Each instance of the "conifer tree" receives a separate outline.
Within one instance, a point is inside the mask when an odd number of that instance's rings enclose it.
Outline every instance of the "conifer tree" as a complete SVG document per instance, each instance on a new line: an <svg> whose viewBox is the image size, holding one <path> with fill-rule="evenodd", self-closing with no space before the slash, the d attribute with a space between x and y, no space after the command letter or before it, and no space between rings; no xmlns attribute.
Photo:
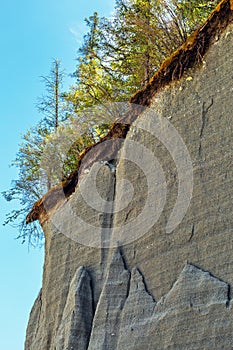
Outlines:
<svg viewBox="0 0 233 350"><path fill-rule="evenodd" d="M61 91L64 77L65 76L64 72L61 68L61 62L57 59L53 59L51 67L50 72L48 76L42 76L41 79L44 84L45 88L45 94L38 99L37 108L39 112L43 115L41 122L43 126L47 128L49 133L56 130L58 127L67 117L64 106L63 92Z"/></svg>
<svg viewBox="0 0 233 350"><path fill-rule="evenodd" d="M84 37L84 42L82 47L78 51L78 55L77 62L78 60L77 68L73 76L76 80L76 83L65 96L66 100L70 103L71 112L78 114L86 108L91 107L94 105L103 103L105 101L111 100L111 93L110 89L109 78L102 66L103 63L101 57L99 50L100 50L99 21L99 16L95 11L94 15L85 20L89 29L88 33Z"/></svg>

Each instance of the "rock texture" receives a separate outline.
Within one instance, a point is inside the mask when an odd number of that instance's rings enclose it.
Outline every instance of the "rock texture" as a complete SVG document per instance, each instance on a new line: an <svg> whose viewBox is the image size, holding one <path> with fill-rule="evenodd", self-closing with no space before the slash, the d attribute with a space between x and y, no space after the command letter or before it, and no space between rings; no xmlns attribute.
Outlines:
<svg viewBox="0 0 233 350"><path fill-rule="evenodd" d="M131 275L129 294L124 307L121 318L119 336L118 340L117 349L134 349L140 345L140 349L147 348L148 344L147 332L151 322L153 313L156 306L156 302L152 296L148 292L142 275L138 269L134 268Z"/></svg>
<svg viewBox="0 0 233 350"><path fill-rule="evenodd" d="M232 336L231 338L232 327L231 323L232 317L232 313L229 309L229 285L221 281L200 269L188 263L184 268L171 290L156 304L156 303L146 290L144 283L140 274L136 271L132 277L130 293L123 310L123 316L121 322L121 330L117 349L159 349L212 349L217 349L222 348L231 349L232 343ZM225 331L224 324L227 325L227 332ZM222 334L222 341L218 336Z"/></svg>
<svg viewBox="0 0 233 350"><path fill-rule="evenodd" d="M184 218L170 234L165 230L176 201L179 183L176 166L166 147L153 135L139 128L142 122L151 130L154 122L144 113L137 118L127 135L127 139L142 144L157 158L164 172L167 190L166 201L162 214L150 229L143 235L136 237L126 244L127 232L115 228L128 224L133 227L134 219L142 212L149 190L145 176L139 167L125 159L121 158L115 169L106 164L100 168L97 178L98 191L108 202L114 201L114 208L120 208L125 188L120 186L121 179L125 179L135 191L126 208L117 212L114 216L106 211L101 212L88 206L78 188L69 200L58 208L50 219L43 222L46 241L43 286L31 312L24 350L96 349L100 350L145 349L194 350L233 349L233 315L231 287L233 283L232 187L232 145L233 77L232 73L233 59L233 26L232 22L214 41L200 64L189 70L177 81L167 85L151 99L151 108L173 124L185 143L192 159L194 180L192 201ZM78 214L90 224L90 229L82 231L71 216L67 219L67 202L74 214ZM95 171L95 163L83 183L84 189L91 190L88 181ZM99 243L103 247L115 239L118 243L114 249L96 248ZM59 220L63 223L62 232L66 229L66 236L53 224ZM127 150L124 145L120 152L123 157ZM79 242L88 238L89 246Z"/></svg>
<svg viewBox="0 0 233 350"><path fill-rule="evenodd" d="M90 350L94 350L98 348L103 349L115 349L117 344L119 325L122 310L127 297L129 281L130 276L129 271L125 268L123 259L118 249L117 249L113 256L102 292L98 302L93 323L92 332L88 349Z"/></svg>
<svg viewBox="0 0 233 350"><path fill-rule="evenodd" d="M172 288L165 297L159 301L153 315L151 328L148 326L149 349L155 349L157 348L166 349L231 349L233 344L232 337L232 309L230 309L229 285L212 276L208 273L192 265L187 264ZM134 349L143 349L139 346Z"/></svg>
<svg viewBox="0 0 233 350"><path fill-rule="evenodd" d="M77 349L83 350L87 349L92 326L93 314L93 296L91 284L91 280L88 273L82 266L77 272L74 277L71 283L68 295L61 322L58 331L56 338L56 344L55 348L58 350L68 350Z"/></svg>

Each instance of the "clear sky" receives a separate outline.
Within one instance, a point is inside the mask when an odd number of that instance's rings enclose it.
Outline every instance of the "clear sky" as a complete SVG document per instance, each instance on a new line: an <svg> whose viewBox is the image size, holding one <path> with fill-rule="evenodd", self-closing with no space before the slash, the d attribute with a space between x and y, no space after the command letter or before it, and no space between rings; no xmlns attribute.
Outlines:
<svg viewBox="0 0 233 350"><path fill-rule="evenodd" d="M75 68L75 59L77 50L81 42L85 29L84 18L92 15L94 11L107 16L113 11L114 0L35 0L12 0L2 2L0 12L0 32L1 38L0 45L1 49L0 60L0 117L1 167L0 192L9 188L12 179L17 177L16 169L8 167L17 151L21 136L29 127L34 125L41 117L36 110L35 105L37 98L42 95L44 87L39 77L43 75L48 75L52 59L57 57L61 62L67 73L72 73ZM0 349L9 350L18 350L23 349L26 327L31 308L41 286L43 259L43 249L28 249L27 244L23 245L15 238L18 233L16 229L2 226L5 214L13 209L14 205L7 203L0 195L0 345Z"/></svg>

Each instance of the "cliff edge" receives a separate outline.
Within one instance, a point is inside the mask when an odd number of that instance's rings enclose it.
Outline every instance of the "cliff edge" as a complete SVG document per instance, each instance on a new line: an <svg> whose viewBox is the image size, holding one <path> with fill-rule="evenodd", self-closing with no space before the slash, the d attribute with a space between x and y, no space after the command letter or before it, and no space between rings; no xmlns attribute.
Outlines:
<svg viewBox="0 0 233 350"><path fill-rule="evenodd" d="M202 27L166 62L144 90L139 92L130 101L144 107L129 111L126 119L115 124L105 141L121 139L121 143L107 149L107 153L93 150L96 155L81 159L82 180L75 173L65 186L65 195L56 197L56 188L35 205L28 217L28 221L40 219L45 235L45 258L42 288L30 314L24 350L78 350L166 349L179 350L222 349L231 350L233 346L233 315L232 300L233 270L232 199L233 195L232 174L233 53L233 3L229 0L223 0ZM102 211L97 209L98 203L88 204L85 198L90 193L94 197L93 180L105 206Z"/></svg>

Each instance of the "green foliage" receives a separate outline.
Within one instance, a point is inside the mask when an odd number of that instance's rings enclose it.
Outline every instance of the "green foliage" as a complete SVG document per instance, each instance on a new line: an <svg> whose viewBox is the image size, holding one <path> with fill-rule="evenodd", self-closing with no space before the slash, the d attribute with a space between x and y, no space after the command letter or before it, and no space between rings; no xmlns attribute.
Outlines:
<svg viewBox="0 0 233 350"><path fill-rule="evenodd" d="M110 71L123 86L125 91L129 92L129 96L133 92L146 84L159 67L164 59L171 55L204 20L216 4L216 1L198 1L194 0L188 1L182 0L178 1L172 0L117 0L115 13L113 17L109 19L102 19L100 32L103 66L110 57L110 62L107 66Z"/></svg>
<svg viewBox="0 0 233 350"><path fill-rule="evenodd" d="M103 65L101 57L101 50L99 20L98 14L95 12L93 16L89 17L86 21L89 31L84 37L84 45L79 49L77 61L78 61L77 69L73 75L76 79L76 84L71 87L69 92L65 96L67 102L68 102L72 114L78 114L82 111L92 106L104 103L108 101L112 101L112 90L113 86L110 76Z"/></svg>
<svg viewBox="0 0 233 350"><path fill-rule="evenodd" d="M74 76L77 80L75 84L67 94L66 98L76 112L87 107L111 101L117 102L127 100L138 89L146 84L160 66L163 60L170 56L205 19L210 12L216 5L217 1L178 0L116 0L115 14L110 18L99 18L97 12L86 20L89 31L84 38L84 45L78 50L77 67Z"/></svg>
<svg viewBox="0 0 233 350"><path fill-rule="evenodd" d="M14 210L9 213L6 218L5 224L11 224L15 226L19 229L19 237L23 242L27 239L32 244L37 244L43 236L42 231L38 223L34 223L31 225L26 225L26 216L31 209L34 203L39 199L57 182L55 163L51 161L50 166L46 172L41 166L41 157L46 154L45 149L51 135L55 132L59 125L66 120L66 113L64 109L64 104L61 92L62 81L64 74L60 68L60 62L54 59L49 76L42 77L45 87L45 95L40 98L37 105L38 111L43 114L43 119L34 127L30 129L23 135L21 144L18 151L15 159L12 163L18 170L18 179L12 181L12 187L7 191L3 192L4 198L8 201L17 200L20 210Z"/></svg>
<svg viewBox="0 0 233 350"><path fill-rule="evenodd" d="M27 226L25 219L27 214L32 207L35 201L39 199L47 189L46 179L44 179L44 185L39 173L40 167L40 158L45 146L45 138L48 131L38 126L29 130L23 137L23 141L19 148L15 159L12 163L18 170L18 179L12 181L12 187L3 193L4 198L8 201L17 200L20 208L12 211L6 216L5 224L11 224L19 229L19 234L18 238L22 238L23 243L27 238L31 244L37 244L42 237L42 231L38 223L33 223L33 225Z"/></svg>

